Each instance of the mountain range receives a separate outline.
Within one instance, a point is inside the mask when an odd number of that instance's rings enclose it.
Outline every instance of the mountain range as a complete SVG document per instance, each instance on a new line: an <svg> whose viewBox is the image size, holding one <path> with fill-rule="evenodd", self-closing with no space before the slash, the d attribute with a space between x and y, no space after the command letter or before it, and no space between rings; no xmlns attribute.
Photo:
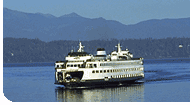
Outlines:
<svg viewBox="0 0 190 105"><path fill-rule="evenodd" d="M56 17L50 14L34 13L26 13L14 10L11 10L7 8L3 8L3 38L11 37L14 38L18 38L39 39L46 42L56 40L84 40L88 41L88 40L111 39L141 39L150 38L157 39L169 37L190 37L190 18L170 19L154 19L140 22L136 24L126 25L114 20L107 20L101 17L92 19L83 17L75 13L68 14L58 17Z"/></svg>

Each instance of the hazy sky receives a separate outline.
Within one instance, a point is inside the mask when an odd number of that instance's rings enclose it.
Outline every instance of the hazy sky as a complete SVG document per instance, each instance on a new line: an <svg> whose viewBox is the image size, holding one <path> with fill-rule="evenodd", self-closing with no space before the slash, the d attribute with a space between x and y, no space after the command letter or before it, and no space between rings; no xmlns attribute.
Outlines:
<svg viewBox="0 0 190 105"><path fill-rule="evenodd" d="M115 20L127 25L129 24L133 24L137 23L141 21L152 19L176 18L183 18L190 17L190 0L3 0L3 7L5 7L14 10L22 11L23 12L34 13L41 12L39 13L51 14L58 17L67 14L74 12L84 17L91 18L95 18L102 17L106 19L107 20Z"/></svg>

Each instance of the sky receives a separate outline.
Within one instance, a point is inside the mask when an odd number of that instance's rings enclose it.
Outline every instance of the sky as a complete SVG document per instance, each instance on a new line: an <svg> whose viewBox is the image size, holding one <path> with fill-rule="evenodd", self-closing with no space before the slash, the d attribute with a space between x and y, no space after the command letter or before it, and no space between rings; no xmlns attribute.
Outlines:
<svg viewBox="0 0 190 105"><path fill-rule="evenodd" d="M74 12L83 17L90 18L97 18L102 17L107 20L115 20L127 25L131 24L135 24L139 22L151 19L155 19L178 18L185 18L190 17L190 0L3 0L3 7L14 10L30 13L38 13L36 12L47 14L51 14L57 17Z"/></svg>

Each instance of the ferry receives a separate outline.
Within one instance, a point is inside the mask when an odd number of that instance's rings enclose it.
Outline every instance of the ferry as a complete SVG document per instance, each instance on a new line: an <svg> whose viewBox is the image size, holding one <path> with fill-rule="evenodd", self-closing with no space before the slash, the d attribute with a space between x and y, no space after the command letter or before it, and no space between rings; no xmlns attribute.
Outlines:
<svg viewBox="0 0 190 105"><path fill-rule="evenodd" d="M65 58L65 61L56 61L55 66L55 84L62 85L67 88L75 88L97 86L99 87L104 86L119 85L125 83L129 83L134 82L138 80L140 80L144 78L144 73L143 58L133 58L133 54L129 52L129 51L126 47L126 50L122 50L119 42L117 46L114 47L117 47L117 51L113 51L109 54L106 54L106 52L104 48L97 48L97 54L95 55L90 54L84 51L84 47L80 41L79 43L79 48L75 53L73 50L70 52L68 54Z"/></svg>

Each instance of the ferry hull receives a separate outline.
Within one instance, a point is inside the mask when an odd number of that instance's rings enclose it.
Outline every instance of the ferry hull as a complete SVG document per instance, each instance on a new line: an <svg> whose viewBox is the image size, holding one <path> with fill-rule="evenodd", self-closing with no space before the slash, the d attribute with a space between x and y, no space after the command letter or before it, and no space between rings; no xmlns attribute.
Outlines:
<svg viewBox="0 0 190 105"><path fill-rule="evenodd" d="M56 84L60 85L64 85L66 89L67 88L71 89L78 88L88 88L99 87L114 86L118 86L122 84L129 84L133 83L138 80L141 80L145 77L130 77L128 78L112 78L108 80L102 79L88 80L77 82L69 82L55 83Z"/></svg>

